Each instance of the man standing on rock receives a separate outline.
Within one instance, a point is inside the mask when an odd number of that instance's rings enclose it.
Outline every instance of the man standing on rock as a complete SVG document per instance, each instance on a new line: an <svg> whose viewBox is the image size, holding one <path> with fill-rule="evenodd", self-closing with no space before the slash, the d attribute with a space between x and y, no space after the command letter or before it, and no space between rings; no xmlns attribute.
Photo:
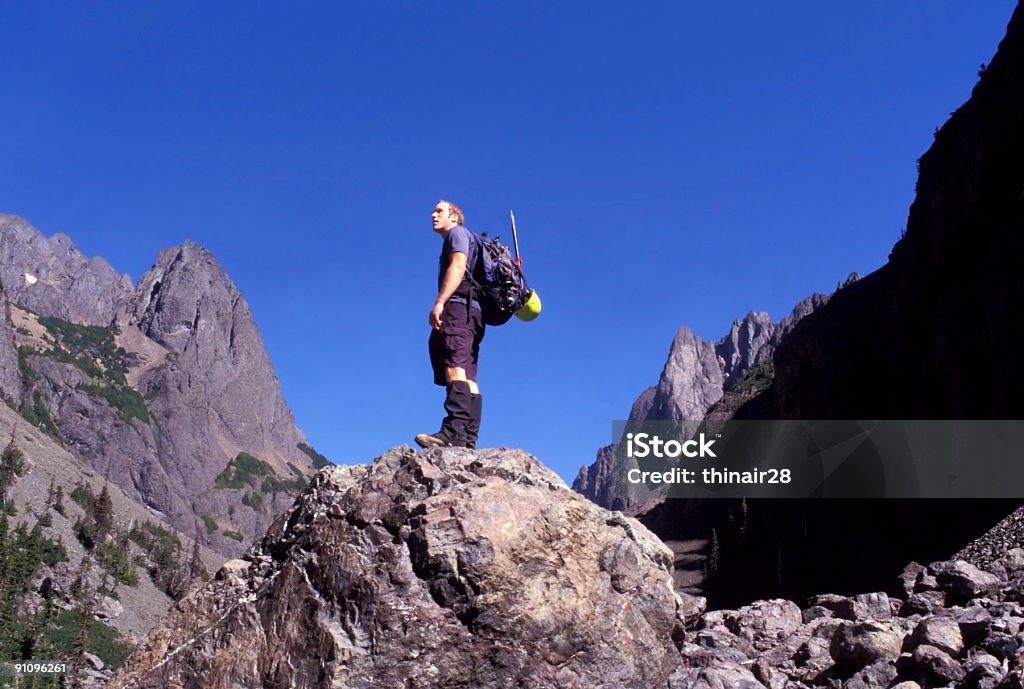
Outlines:
<svg viewBox="0 0 1024 689"><path fill-rule="evenodd" d="M462 210L454 204L443 200L437 203L432 213L433 228L443 239L439 265L438 296L429 314L429 323L432 329L429 340L429 352L435 384L446 387L445 415L440 430L432 434L420 434L414 439L421 447L452 446L474 448L478 436L482 412L482 400L477 383L477 366L480 343L485 333L481 307L473 295L471 272L479 253L479 245L473 233L463 226L464 218Z"/></svg>

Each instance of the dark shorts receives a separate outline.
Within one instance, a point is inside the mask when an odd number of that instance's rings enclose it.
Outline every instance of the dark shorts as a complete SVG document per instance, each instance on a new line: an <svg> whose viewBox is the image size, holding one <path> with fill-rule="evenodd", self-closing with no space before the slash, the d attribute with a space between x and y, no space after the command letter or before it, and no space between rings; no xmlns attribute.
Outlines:
<svg viewBox="0 0 1024 689"><path fill-rule="evenodd" d="M429 354L434 376L434 383L441 386L447 386L445 369L458 367L465 369L467 379L476 381L479 346L486 332L479 309L472 309L468 318L466 304L455 302L449 302L443 311L440 330L431 330L429 341Z"/></svg>

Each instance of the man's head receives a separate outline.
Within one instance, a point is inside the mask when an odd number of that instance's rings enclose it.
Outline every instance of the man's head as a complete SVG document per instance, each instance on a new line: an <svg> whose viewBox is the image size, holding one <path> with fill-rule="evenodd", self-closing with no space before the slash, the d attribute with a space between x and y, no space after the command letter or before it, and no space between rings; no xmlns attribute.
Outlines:
<svg viewBox="0 0 1024 689"><path fill-rule="evenodd" d="M464 216L462 210L457 205L441 199L436 205L432 213L433 230L443 235L449 230L456 225L461 225L464 221Z"/></svg>

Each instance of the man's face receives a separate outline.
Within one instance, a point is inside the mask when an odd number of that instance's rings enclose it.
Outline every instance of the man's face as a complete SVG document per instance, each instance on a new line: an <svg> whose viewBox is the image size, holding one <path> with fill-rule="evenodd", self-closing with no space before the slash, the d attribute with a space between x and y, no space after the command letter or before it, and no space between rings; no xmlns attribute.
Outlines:
<svg viewBox="0 0 1024 689"><path fill-rule="evenodd" d="M453 227L458 224L455 218L451 213L448 204L443 202L436 205L432 213L432 221L434 231L443 234Z"/></svg>

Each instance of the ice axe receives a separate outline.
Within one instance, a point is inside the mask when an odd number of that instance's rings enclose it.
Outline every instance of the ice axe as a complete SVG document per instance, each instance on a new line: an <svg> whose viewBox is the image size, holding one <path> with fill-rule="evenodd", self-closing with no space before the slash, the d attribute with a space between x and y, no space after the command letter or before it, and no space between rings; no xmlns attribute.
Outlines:
<svg viewBox="0 0 1024 689"><path fill-rule="evenodd" d="M518 319L525 321L530 321L537 317L541 310L541 304L540 299L535 290L530 289L526 300L523 305L515 314ZM515 256L515 264L521 276L523 276L522 265L522 261L519 252L518 241L514 214L510 209L510 217L513 240L513 245Z"/></svg>
<svg viewBox="0 0 1024 689"><path fill-rule="evenodd" d="M510 217L515 257L515 263L521 274L522 274L522 262L520 257L514 213L510 209Z"/></svg>

